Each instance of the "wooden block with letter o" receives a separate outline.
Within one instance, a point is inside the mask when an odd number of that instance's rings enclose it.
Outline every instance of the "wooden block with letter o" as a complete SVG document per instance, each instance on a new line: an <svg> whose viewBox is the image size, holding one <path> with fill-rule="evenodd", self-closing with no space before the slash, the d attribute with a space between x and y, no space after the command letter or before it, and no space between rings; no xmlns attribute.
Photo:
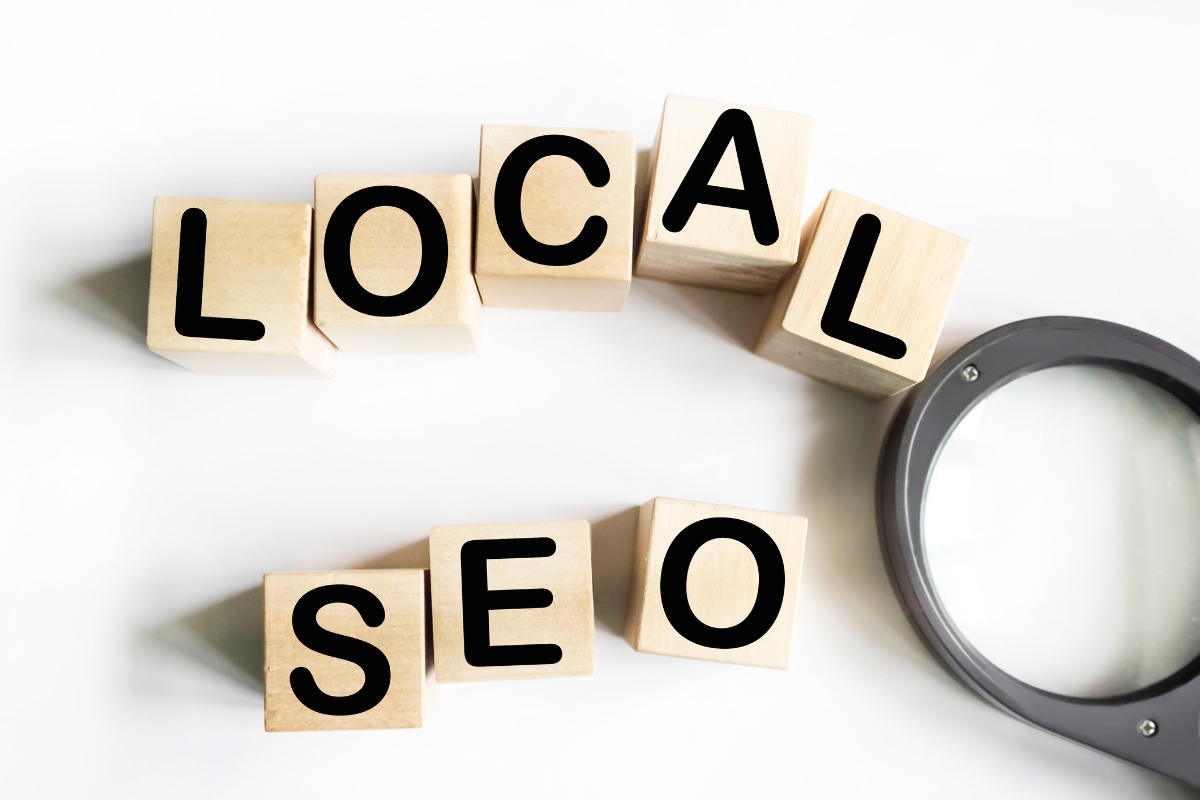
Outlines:
<svg viewBox="0 0 1200 800"><path fill-rule="evenodd" d="M478 350L480 301L472 273L473 187L468 175L381 175L335 174L317 176L315 183L314 319L317 326L342 350L361 352L464 352Z"/></svg>
<svg viewBox="0 0 1200 800"><path fill-rule="evenodd" d="M480 188L476 245L476 279L484 305L508 307L600 311L621 311L630 285L632 269L632 235L636 157L634 134L626 132L484 125L481 133Z"/></svg>
<svg viewBox="0 0 1200 800"><path fill-rule="evenodd" d="M154 202L147 345L153 351L189 369L200 372L297 377L328 377L334 373L335 348L309 319L312 208L306 204L158 197Z"/></svg>
<svg viewBox="0 0 1200 800"><path fill-rule="evenodd" d="M330 730L421 727L426 722L434 688L427 678L425 596L425 571L419 569L286 573L264 575L265 631L265 725L267 731Z"/></svg>
<svg viewBox="0 0 1200 800"><path fill-rule="evenodd" d="M648 206L636 273L639 277L762 294L774 289L797 260L801 231L801 214L813 121L810 116L674 95L667 96L655 148Z"/></svg>
<svg viewBox="0 0 1200 800"><path fill-rule="evenodd" d="M594 669L594 637L589 524L585 521L474 525L434 527L429 535L436 674L438 682L591 675Z"/></svg>
<svg viewBox="0 0 1200 800"><path fill-rule="evenodd" d="M876 400L893 394L924 380L970 244L966 239L847 194L832 190L806 224L803 251L797 267L780 289L755 351L759 354L818 379L844 387Z"/></svg>
<svg viewBox="0 0 1200 800"><path fill-rule="evenodd" d="M633 648L642 652L781 669L787 668L807 524L805 517L657 497L642 506L639 516L626 636Z"/></svg>

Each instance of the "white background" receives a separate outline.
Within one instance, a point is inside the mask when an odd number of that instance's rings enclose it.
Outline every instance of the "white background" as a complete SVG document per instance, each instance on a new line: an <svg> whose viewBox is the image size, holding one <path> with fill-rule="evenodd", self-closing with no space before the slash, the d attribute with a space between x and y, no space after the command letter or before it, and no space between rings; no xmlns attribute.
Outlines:
<svg viewBox="0 0 1200 800"><path fill-rule="evenodd" d="M482 122L635 130L641 149L651 145L665 94L672 91L816 115L806 212L833 186L971 238L972 248L942 341L942 352L1002 322L1044 314L1083 314L1133 325L1199 354L1198 289L1200 7L1191 3L606 2L583 5L240 3L6 4L0 19L0 454L0 793L14 797L760 797L1185 797L1183 787L1012 721L962 689L922 650L888 587L874 532L873 489L878 442L894 403L872 404L753 356L764 300L636 280L621 315L484 309L484 351L466 356L341 356L336 380L312 382L191 375L144 349L151 199L157 194L308 202L317 172L475 172ZM593 521L598 640L594 678L442 686L437 716L428 730L268 735L263 732L256 589L264 572L348 567L383 558L412 563L431 524L583 518ZM635 506L658 495L805 514L812 520L790 670L777 672L636 654L612 632L622 617Z"/></svg>

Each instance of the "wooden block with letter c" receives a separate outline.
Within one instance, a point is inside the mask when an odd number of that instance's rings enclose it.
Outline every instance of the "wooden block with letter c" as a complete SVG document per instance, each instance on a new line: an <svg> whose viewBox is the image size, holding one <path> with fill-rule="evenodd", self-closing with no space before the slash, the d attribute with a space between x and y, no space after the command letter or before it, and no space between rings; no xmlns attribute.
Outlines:
<svg viewBox="0 0 1200 800"><path fill-rule="evenodd" d="M478 350L480 301L472 273L473 190L470 175L404 175L326 174L315 179L314 322L339 349L356 352L468 352Z"/></svg>
<svg viewBox="0 0 1200 800"><path fill-rule="evenodd" d="M435 692L427 665L425 603L426 591L425 569L268 574L264 577L265 679L265 726L267 731L299 731L421 727L426 723Z"/></svg>
<svg viewBox="0 0 1200 800"><path fill-rule="evenodd" d="M780 288L755 350L758 354L826 382L844 387L874 400L889 396L925 379L968 250L969 240L837 190L831 191L806 223L799 264Z"/></svg>
<svg viewBox="0 0 1200 800"><path fill-rule="evenodd" d="M640 508L625 638L640 652L781 669L787 669L807 525L805 517L657 497Z"/></svg>
<svg viewBox="0 0 1200 800"><path fill-rule="evenodd" d="M335 369L335 348L309 319L312 208L307 204L159 197L154 202L147 342L150 350L196 372L295 377L329 377Z"/></svg>
<svg viewBox="0 0 1200 800"><path fill-rule="evenodd" d="M638 277L761 294L773 291L796 261L801 233L801 212L814 118L800 114L724 103L670 94L666 99L654 151L647 212L636 271Z"/></svg>
<svg viewBox="0 0 1200 800"><path fill-rule="evenodd" d="M484 125L481 132L480 187L476 245L476 278L484 305L523 308L604 311L621 311L628 291L632 272L632 235L636 157L634 133L628 132Z"/></svg>
<svg viewBox="0 0 1200 800"><path fill-rule="evenodd" d="M592 675L594 668L594 633L589 522L582 521L446 526L432 528L429 539L436 676L439 682Z"/></svg>

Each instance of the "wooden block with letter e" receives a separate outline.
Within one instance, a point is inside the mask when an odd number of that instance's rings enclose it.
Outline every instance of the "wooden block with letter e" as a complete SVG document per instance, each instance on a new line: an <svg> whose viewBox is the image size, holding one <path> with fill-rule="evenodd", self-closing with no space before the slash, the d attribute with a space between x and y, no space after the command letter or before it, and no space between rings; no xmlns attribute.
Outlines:
<svg viewBox="0 0 1200 800"><path fill-rule="evenodd" d="M635 649L642 652L781 669L787 668L807 525L805 517L656 497L640 508L625 637Z"/></svg>
<svg viewBox="0 0 1200 800"><path fill-rule="evenodd" d="M474 525L434 527L429 535L436 674L438 682L591 675L594 669L594 637L589 524L585 521Z"/></svg>
<svg viewBox="0 0 1200 800"><path fill-rule="evenodd" d="M265 726L267 731L330 730L421 727L426 721L434 690L426 661L425 569L268 574L264 576L265 632Z"/></svg>
<svg viewBox="0 0 1200 800"><path fill-rule="evenodd" d="M801 230L801 209L806 179L813 117L669 94L666 100L655 147L648 205L636 273L640 277L761 294L774 289L797 259Z"/></svg>
<svg viewBox="0 0 1200 800"><path fill-rule="evenodd" d="M636 155L634 134L627 132L484 125L481 132L480 187L476 245L476 278L484 305L509 307L601 311L621 311L631 282L634 193Z"/></svg>
<svg viewBox="0 0 1200 800"><path fill-rule="evenodd" d="M470 175L386 175L334 174L317 176L315 186L314 322L339 349L360 352L465 352L478 350L480 302L472 271L473 190Z"/></svg>
<svg viewBox="0 0 1200 800"><path fill-rule="evenodd" d="M312 208L306 204L158 197L154 203L147 343L152 351L196 372L297 377L328 377L334 373L335 348L309 319Z"/></svg>
<svg viewBox="0 0 1200 800"><path fill-rule="evenodd" d="M756 349L759 354L811 376L878 400L924 380L970 244L966 239L847 194L832 190L805 225L805 240L798 266L780 288Z"/></svg>

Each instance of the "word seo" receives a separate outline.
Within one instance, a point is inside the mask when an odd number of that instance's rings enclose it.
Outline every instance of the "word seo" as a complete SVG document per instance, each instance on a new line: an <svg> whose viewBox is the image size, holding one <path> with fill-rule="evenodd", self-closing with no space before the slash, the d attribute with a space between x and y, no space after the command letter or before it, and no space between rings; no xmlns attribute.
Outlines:
<svg viewBox="0 0 1200 800"><path fill-rule="evenodd" d="M264 578L265 629L265 724L268 731L421 727L428 718L435 682L447 682L591 675L595 665L590 525L585 521L434 527L429 534L430 569L369 569L332 572L267 574ZM787 669L807 520L801 516L658 498L640 508L626 629L627 641L640 652ZM427 641L427 597L432 625L432 642Z"/></svg>
<svg viewBox="0 0 1200 800"><path fill-rule="evenodd" d="M148 339L150 349L194 371L285 376L330 376L337 349L361 352L458 352L478 349L481 306L620 312L634 276L736 291L777 295L755 350L764 357L874 399L895 394L924 378L965 258L968 240L854 196L831 189L807 221L801 219L813 118L804 115L671 95L666 99L651 164L642 231L634 232L637 152L632 132L484 125L480 145L477 199L471 176L427 174L329 174L316 177L313 205L168 197L154 200ZM488 603L518 596L486 593Z"/></svg>

